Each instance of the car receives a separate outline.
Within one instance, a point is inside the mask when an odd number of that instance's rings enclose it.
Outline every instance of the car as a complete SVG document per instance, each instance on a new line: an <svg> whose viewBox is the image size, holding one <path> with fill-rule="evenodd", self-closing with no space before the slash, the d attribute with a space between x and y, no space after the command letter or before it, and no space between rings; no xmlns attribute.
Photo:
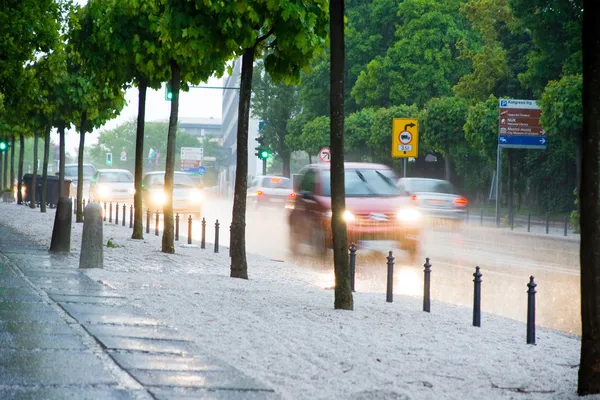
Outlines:
<svg viewBox="0 0 600 400"><path fill-rule="evenodd" d="M190 174L184 172L174 171L173 190L173 212L185 215L191 214L196 218L201 218L202 207L205 199L204 192L200 185L195 182ZM145 174L142 181L143 201L144 209L149 209L153 212L157 211L162 212L165 201L164 184L165 171L154 171Z"/></svg>
<svg viewBox="0 0 600 400"><path fill-rule="evenodd" d="M258 208L263 206L272 207L279 207L284 208L289 201L294 199L296 195L292 188L292 180L285 177L269 175L261 175L253 178L249 184L249 187L247 193L248 204Z"/></svg>
<svg viewBox="0 0 600 400"><path fill-rule="evenodd" d="M83 198L89 198L90 194L90 188L91 182L93 177L96 172L96 168L91 164L83 164L83 188L82 190L83 194ZM64 178L72 181L71 193L77 194L78 176L78 164L66 164L65 169Z"/></svg>
<svg viewBox="0 0 600 400"><path fill-rule="evenodd" d="M397 181L399 189L407 193L427 218L436 220L448 221L459 225L464 219L466 215L466 209L468 205L468 200L464 197L460 195L452 184L446 180L425 178L414 178L402 178Z"/></svg>
<svg viewBox="0 0 600 400"><path fill-rule="evenodd" d="M343 216L347 225L348 247L354 242L359 249L370 241L395 241L399 247L407 252L411 260L415 260L420 250L420 240L422 228L422 219L421 214L406 194L399 190L396 184L397 177L393 170L384 165L365 163L344 163L346 206ZM302 170L293 207L289 215L291 253L298 253L300 244L308 245L316 255L324 255L328 249L332 248L330 170L329 163L308 165Z"/></svg>
<svg viewBox="0 0 600 400"><path fill-rule="evenodd" d="M99 169L94 175L90 187L90 196L94 201L101 202L108 202L124 204L133 204L133 197L135 192L133 175L128 170L120 169Z"/></svg>

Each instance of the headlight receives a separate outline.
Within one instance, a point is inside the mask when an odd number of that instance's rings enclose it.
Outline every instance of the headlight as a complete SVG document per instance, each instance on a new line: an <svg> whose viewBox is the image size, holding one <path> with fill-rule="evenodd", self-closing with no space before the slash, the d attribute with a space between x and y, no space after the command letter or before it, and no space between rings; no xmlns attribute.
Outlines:
<svg viewBox="0 0 600 400"><path fill-rule="evenodd" d="M194 189L190 191L190 200L195 203L199 203L203 201L204 197L204 193L200 190L198 189Z"/></svg>
<svg viewBox="0 0 600 400"><path fill-rule="evenodd" d="M98 198L105 198L109 196L110 192L108 188L108 187L100 185L101 186L98 186L96 190Z"/></svg>
<svg viewBox="0 0 600 400"><path fill-rule="evenodd" d="M421 218L421 214L418 210L411 208L406 208L399 210L397 214L397 219L401 221L408 222L416 222L420 220Z"/></svg>
<svg viewBox="0 0 600 400"><path fill-rule="evenodd" d="M161 191L157 191L152 194L152 202L157 205L162 205L165 203L166 199L165 193Z"/></svg>

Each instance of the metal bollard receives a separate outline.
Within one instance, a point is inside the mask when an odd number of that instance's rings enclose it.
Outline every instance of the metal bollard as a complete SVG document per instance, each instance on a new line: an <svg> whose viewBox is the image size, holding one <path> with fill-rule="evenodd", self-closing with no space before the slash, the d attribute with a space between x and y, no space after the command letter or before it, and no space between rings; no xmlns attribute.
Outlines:
<svg viewBox="0 0 600 400"><path fill-rule="evenodd" d="M511 213L511 230L514 230L514 213L515 212Z"/></svg>
<svg viewBox="0 0 600 400"><path fill-rule="evenodd" d="M550 218L549 213L547 213L546 218L546 234L549 234L549 228Z"/></svg>
<svg viewBox="0 0 600 400"><path fill-rule="evenodd" d="M192 218L191 214L188 218L188 245L191 245L192 243Z"/></svg>
<svg viewBox="0 0 600 400"><path fill-rule="evenodd" d="M85 199L86 198L82 199L82 209L85 209L86 203Z"/></svg>
<svg viewBox="0 0 600 400"><path fill-rule="evenodd" d="M430 281L431 267L430 260L427 256L426 261L424 265L424 287L423 308L423 312L430 312Z"/></svg>
<svg viewBox="0 0 600 400"><path fill-rule="evenodd" d="M119 205L120 204L116 203L115 210L115 224L118 225L119 223Z"/></svg>
<svg viewBox="0 0 600 400"><path fill-rule="evenodd" d="M178 212L175 217L175 241L179 241L179 228L180 218Z"/></svg>
<svg viewBox="0 0 600 400"><path fill-rule="evenodd" d="M390 302L389 303L393 302L393 277L394 263L394 259L392 251L389 251L389 254L387 258L387 283L386 298L386 302Z"/></svg>
<svg viewBox="0 0 600 400"><path fill-rule="evenodd" d="M76 215L77 213L77 198L74 198L73 209L73 214Z"/></svg>
<svg viewBox="0 0 600 400"><path fill-rule="evenodd" d="M480 217L480 225L483 226L484 211L483 207L481 210Z"/></svg>
<svg viewBox="0 0 600 400"><path fill-rule="evenodd" d="M568 219L565 215L564 220L564 236L567 236L568 223Z"/></svg>
<svg viewBox="0 0 600 400"><path fill-rule="evenodd" d="M113 209L112 202L110 202L109 205L109 223L112 223L112 213Z"/></svg>
<svg viewBox="0 0 600 400"><path fill-rule="evenodd" d="M529 213L528 216L528 223L527 232L530 232L531 222L531 213Z"/></svg>
<svg viewBox="0 0 600 400"><path fill-rule="evenodd" d="M150 211L151 210L147 209L146 218L146 233L150 233Z"/></svg>
<svg viewBox="0 0 600 400"><path fill-rule="evenodd" d="M103 220L106 221L107 219L107 203L105 200L104 205L104 215Z"/></svg>
<svg viewBox="0 0 600 400"><path fill-rule="evenodd" d="M215 225L215 238L214 249L214 253L218 253L219 251L219 229L220 225L218 220L217 218Z"/></svg>
<svg viewBox="0 0 600 400"><path fill-rule="evenodd" d="M527 320L527 344L535 344L535 297L536 291L535 289L537 285L534 281L534 277L530 275L530 281L527 285L528 287Z"/></svg>
<svg viewBox="0 0 600 400"><path fill-rule="evenodd" d="M202 227L201 232L201 249L205 249L205 243L206 225L206 221L204 217L202 218L201 227Z"/></svg>
<svg viewBox="0 0 600 400"><path fill-rule="evenodd" d="M356 252L357 250L354 243L352 243L350 249L349 248L350 256L349 254L350 283L351 291L355 293L355 272Z"/></svg>
<svg viewBox="0 0 600 400"><path fill-rule="evenodd" d="M157 209L155 216L155 236L159 236L159 213Z"/></svg>
<svg viewBox="0 0 600 400"><path fill-rule="evenodd" d="M231 238L232 224L230 224L229 231L229 236L230 240L229 247L229 257L231 257Z"/></svg>
<svg viewBox="0 0 600 400"><path fill-rule="evenodd" d="M129 222L129 227L130 229L133 228L133 218L134 220L133 211L133 205L134 204L130 205L130 209Z"/></svg>
<svg viewBox="0 0 600 400"><path fill-rule="evenodd" d="M482 278L481 280L482 275L480 271L480 267L476 265L476 270L474 274L473 273L474 278L473 283L474 281L474 296L473 319L473 326L481 327L481 286Z"/></svg>
<svg viewBox="0 0 600 400"><path fill-rule="evenodd" d="M122 226L126 226L126 204L123 204L122 209Z"/></svg>

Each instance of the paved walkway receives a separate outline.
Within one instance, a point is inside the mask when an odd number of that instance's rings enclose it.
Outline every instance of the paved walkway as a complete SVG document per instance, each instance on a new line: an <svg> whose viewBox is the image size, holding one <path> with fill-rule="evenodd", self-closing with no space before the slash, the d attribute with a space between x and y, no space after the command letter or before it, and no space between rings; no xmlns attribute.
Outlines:
<svg viewBox="0 0 600 400"><path fill-rule="evenodd" d="M279 398L273 391L219 360L209 356L176 330L130 306L128 300L104 284L94 281L73 267L73 255L63 256L50 255L45 249L31 242L7 227L0 225L0 399L235 399L274 399Z"/></svg>

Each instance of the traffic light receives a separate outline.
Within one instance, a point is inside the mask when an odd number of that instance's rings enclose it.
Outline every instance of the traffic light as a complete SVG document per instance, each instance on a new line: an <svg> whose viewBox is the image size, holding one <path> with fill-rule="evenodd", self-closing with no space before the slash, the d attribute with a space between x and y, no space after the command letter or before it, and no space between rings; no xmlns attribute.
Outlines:
<svg viewBox="0 0 600 400"><path fill-rule="evenodd" d="M108 166L112 166L112 153L106 153L106 165Z"/></svg>
<svg viewBox="0 0 600 400"><path fill-rule="evenodd" d="M165 100L168 101L172 101L173 97L172 87L170 82L167 82L165 88Z"/></svg>
<svg viewBox="0 0 600 400"><path fill-rule="evenodd" d="M269 156L269 152L265 149L261 149L259 156L259 158L263 159L267 159Z"/></svg>
<svg viewBox="0 0 600 400"><path fill-rule="evenodd" d="M5 140L1 140L0 143L0 152L5 152L8 148L8 144Z"/></svg>

